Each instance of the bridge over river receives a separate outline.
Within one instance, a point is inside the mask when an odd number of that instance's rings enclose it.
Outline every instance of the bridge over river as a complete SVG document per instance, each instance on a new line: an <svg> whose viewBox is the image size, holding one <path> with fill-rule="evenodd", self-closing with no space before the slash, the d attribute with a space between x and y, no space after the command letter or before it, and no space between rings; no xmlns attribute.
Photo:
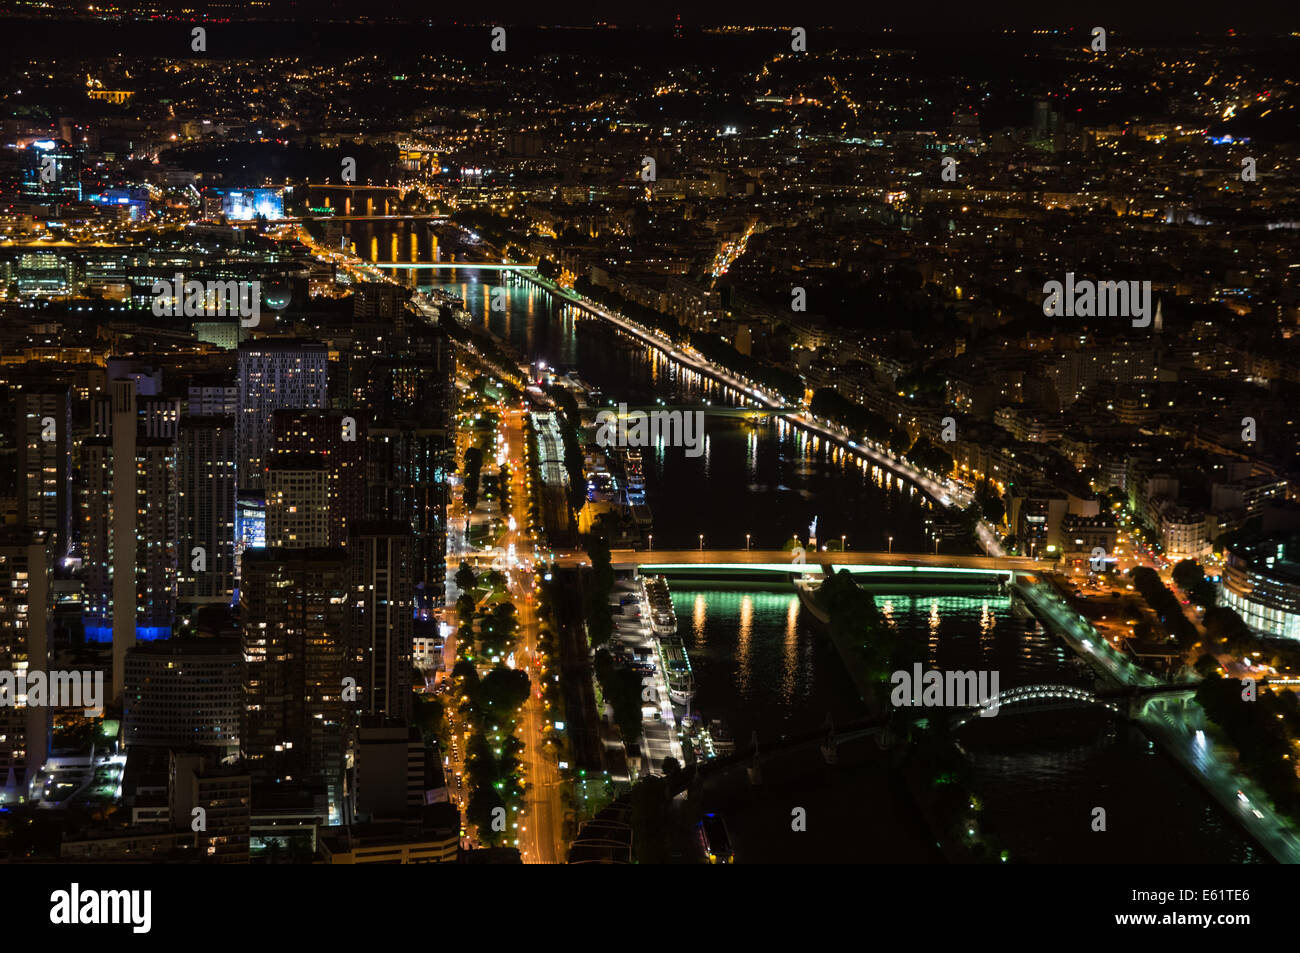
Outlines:
<svg viewBox="0 0 1300 953"><path fill-rule="evenodd" d="M1031 572L1042 568L1042 563L1026 557L902 553L871 551L808 551L803 563L794 562L791 551L743 549L637 550L621 549L610 552L614 569L635 567L642 571L667 573L684 570L737 570L783 574L797 573L820 575L843 568L853 572L897 572L974 574L1007 577L1014 572ZM583 555L561 557L558 561L562 567L589 563L589 559Z"/></svg>

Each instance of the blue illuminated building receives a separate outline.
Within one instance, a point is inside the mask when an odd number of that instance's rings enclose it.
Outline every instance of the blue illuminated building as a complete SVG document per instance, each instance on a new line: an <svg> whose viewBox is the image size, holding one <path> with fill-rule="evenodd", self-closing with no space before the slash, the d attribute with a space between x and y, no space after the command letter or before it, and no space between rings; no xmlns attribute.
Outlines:
<svg viewBox="0 0 1300 953"><path fill-rule="evenodd" d="M284 219L284 199L283 190L278 188L251 188L247 189L210 189L205 192L205 213L211 217L220 214L230 221L251 221L259 217L271 220Z"/></svg>
<svg viewBox="0 0 1300 953"><path fill-rule="evenodd" d="M106 207L119 207L128 209L130 221L142 221L148 217L149 193L146 188L109 188L88 197L89 202Z"/></svg>

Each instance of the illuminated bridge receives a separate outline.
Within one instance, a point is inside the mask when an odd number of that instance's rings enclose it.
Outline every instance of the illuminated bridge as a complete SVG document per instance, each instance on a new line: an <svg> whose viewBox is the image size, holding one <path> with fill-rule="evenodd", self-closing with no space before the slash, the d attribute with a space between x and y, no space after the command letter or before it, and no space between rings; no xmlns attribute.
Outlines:
<svg viewBox="0 0 1300 953"><path fill-rule="evenodd" d="M1002 717L1004 708L1011 708L1014 714L1027 714L1032 712L1097 707L1103 707L1120 716L1134 718L1141 716L1150 703L1157 702L1165 708L1171 703L1180 704L1195 693L1198 683L1175 683L1175 684L1107 689L1094 691L1075 685L1045 684L1014 687L998 693L989 699L988 706L997 705L997 714L986 717ZM982 717L981 711L985 706L979 705L961 709L952 716L951 727L955 730Z"/></svg>
<svg viewBox="0 0 1300 953"><path fill-rule="evenodd" d="M715 405L707 404L681 405L651 405L627 406L627 415L615 414L624 418L635 412L639 412L648 416L656 412L679 412L683 414L697 411L709 416L721 417L762 418L770 417L781 412L772 408L754 403L748 406ZM587 413L616 409L617 405L598 407L587 407Z"/></svg>
<svg viewBox="0 0 1300 953"><path fill-rule="evenodd" d="M644 573L706 575L719 577L761 575L807 577L814 583L828 573L843 569L862 578L860 582L870 584L872 575L879 575L883 584L940 584L967 576L971 582L1011 582L1018 575L1031 574L1041 569L1043 565L1028 557L999 557L859 551L806 553L806 563L793 562L792 552L784 550L640 550L618 549L611 552L611 564L616 570L636 568ZM497 547L464 554L460 557L476 564L490 563L504 569L506 553ZM556 554L553 562L561 568L589 567L590 559L585 552Z"/></svg>
<svg viewBox="0 0 1300 953"><path fill-rule="evenodd" d="M1027 557L993 557L970 555L923 554L868 551L820 551L807 553L803 564L795 563L791 552L784 550L725 550L704 549L700 550L613 550L610 557L615 567L635 567L648 572L671 573L675 571L736 570L784 574L797 573L820 575L843 568L853 573L888 573L1004 575L1015 572L1032 572L1042 568L1042 563ZM586 564L589 560L584 554L557 559L562 566Z"/></svg>
<svg viewBox="0 0 1300 953"><path fill-rule="evenodd" d="M381 269L420 270L448 270L461 269L499 271L533 271L537 270L537 265L464 262L447 262L431 263L409 262L373 262L365 263L365 267Z"/></svg>
<svg viewBox="0 0 1300 953"><path fill-rule="evenodd" d="M1123 708L1112 701L1098 696L1095 692L1077 686L1061 685L1033 685L1013 688L997 693L983 705L963 709L952 717L951 728L958 729L971 721L983 717L981 709L996 707L996 714L986 717L1001 717L1003 708L1015 706L1018 714L1036 711L1098 706L1103 706L1120 715L1125 714Z"/></svg>
<svg viewBox="0 0 1300 953"><path fill-rule="evenodd" d="M293 223L308 221L318 221L325 222L338 221L343 222L366 221L420 221L439 224L449 221L448 216L442 215L411 213L403 214L396 213L392 214L369 214L359 215L345 214L341 215L323 214L304 216L292 216L273 220L272 224Z"/></svg>

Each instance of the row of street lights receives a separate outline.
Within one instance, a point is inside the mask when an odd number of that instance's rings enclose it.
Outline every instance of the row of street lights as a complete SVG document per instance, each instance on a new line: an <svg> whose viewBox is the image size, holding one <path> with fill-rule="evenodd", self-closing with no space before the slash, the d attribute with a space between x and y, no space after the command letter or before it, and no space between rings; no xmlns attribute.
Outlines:
<svg viewBox="0 0 1300 953"><path fill-rule="evenodd" d="M746 532L746 551L751 551L751 544L752 534ZM653 552L653 546L654 534L648 534L648 550ZM842 534L841 539L841 551L847 551L846 534ZM699 534L699 550L703 552L704 534ZM889 535L888 540L888 551L892 554L892 544L894 537ZM938 542L936 538L936 553Z"/></svg>

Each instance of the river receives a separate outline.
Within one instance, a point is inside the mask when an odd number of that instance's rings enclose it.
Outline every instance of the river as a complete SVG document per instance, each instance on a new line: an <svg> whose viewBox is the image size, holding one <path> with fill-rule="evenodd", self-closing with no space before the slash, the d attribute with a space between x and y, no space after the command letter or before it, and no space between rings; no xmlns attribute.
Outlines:
<svg viewBox="0 0 1300 953"><path fill-rule="evenodd" d="M1049 714L1000 719L997 732L975 727L962 740L974 785L1008 849L1020 860L1043 862L1259 862L1269 860L1172 760L1135 730L1119 725L1110 733L1099 716ZM934 551L924 520L935 511L921 491L889 472L846 460L839 450L781 421L755 425L736 418L708 416L704 454L691 459L682 448L654 447L647 454L647 498L654 511L655 548L692 547L728 547L778 547L817 517L819 543L843 538L849 548ZM674 580L673 600L696 673L698 712L725 721L741 746L757 731L760 740L820 727L829 713L839 722L864 714L837 653L791 590ZM542 359L562 373L572 368L611 402L683 404L722 399L722 387L571 307L554 307L548 294L527 285L509 285L505 312L489 311L489 284L453 273L438 286L464 299L480 326L505 339L526 359ZM896 626L927 643L930 664L943 668L999 671L1002 688L1041 682L1091 684L1061 640L1039 633L998 593L875 592L877 603ZM836 783L876 792L881 780L857 773ZM1106 810L1107 832L1092 831L1091 817L1096 806ZM942 552L959 545L945 539Z"/></svg>

